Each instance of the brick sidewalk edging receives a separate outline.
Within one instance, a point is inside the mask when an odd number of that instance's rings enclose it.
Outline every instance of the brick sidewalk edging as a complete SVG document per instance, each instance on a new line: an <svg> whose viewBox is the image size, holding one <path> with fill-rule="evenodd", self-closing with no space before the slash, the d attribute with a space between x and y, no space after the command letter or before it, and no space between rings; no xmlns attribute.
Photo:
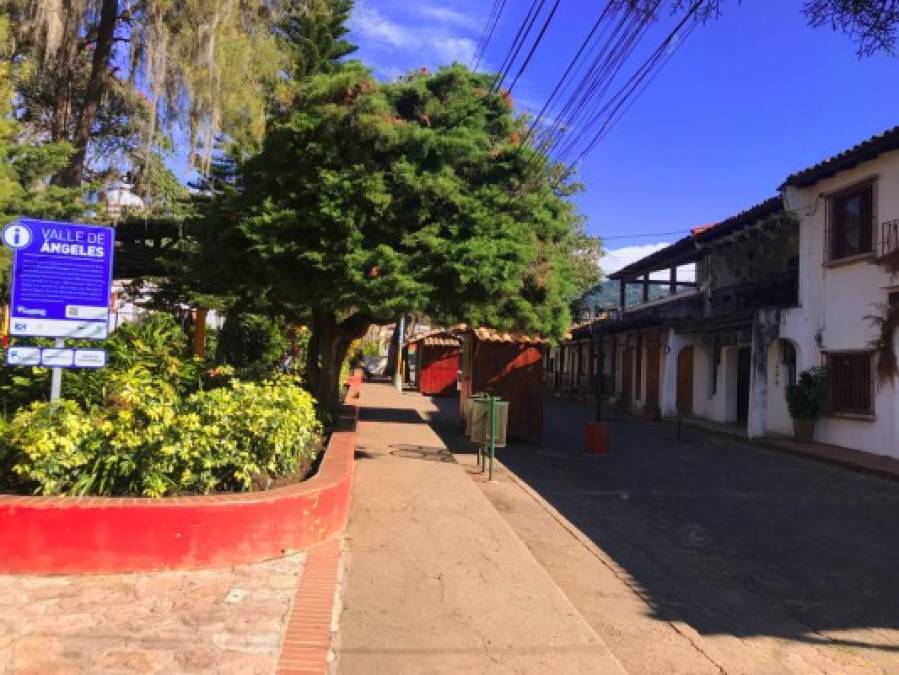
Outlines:
<svg viewBox="0 0 899 675"><path fill-rule="evenodd" d="M300 582L292 606L282 644L282 649L276 675L326 675L329 667L329 654L331 647L333 613L336 601L338 573L341 557L341 543L337 538L315 546L309 550Z"/></svg>
<svg viewBox="0 0 899 675"><path fill-rule="evenodd" d="M349 379L349 388L337 430L333 432L317 474L302 483L260 492L152 499L146 498L55 497L0 495L0 573L34 574L108 573L221 567L257 562L304 549L342 534L348 518L355 458L356 430L362 377L360 370Z"/></svg>

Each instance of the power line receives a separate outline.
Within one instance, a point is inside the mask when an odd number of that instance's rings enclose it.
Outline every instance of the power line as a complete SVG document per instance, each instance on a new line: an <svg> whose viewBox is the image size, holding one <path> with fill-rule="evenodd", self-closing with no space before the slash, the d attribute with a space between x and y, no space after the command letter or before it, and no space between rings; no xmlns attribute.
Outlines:
<svg viewBox="0 0 899 675"><path fill-rule="evenodd" d="M569 76L575 68L585 50L591 42L597 31L603 23L605 17L612 5L611 0L606 5L606 7L597 19L587 36L582 43L574 57L570 61L565 70L538 114L531 124L527 133L520 143L523 145L529 140L547 112L557 96L568 81Z"/></svg>
<svg viewBox="0 0 899 675"><path fill-rule="evenodd" d="M521 66L508 90L510 92L514 89L519 79L526 69L543 39L548 28L560 4L560 0L556 0L539 33L527 56Z"/></svg>
<svg viewBox="0 0 899 675"><path fill-rule="evenodd" d="M583 149L571 166L580 161L590 153L617 120L616 116L630 99L631 104L636 93L642 93L646 87L641 85L651 73L653 78L658 72L658 63L666 64L673 52L666 53L671 44L702 4L701 0L696 0L681 20L650 56L605 106L593 116L590 123L595 129L595 123L605 116L605 121L594 136L592 141ZM611 111L606 117L605 113L611 106ZM692 30L692 25L687 34Z"/></svg>
<svg viewBox="0 0 899 675"><path fill-rule="evenodd" d="M499 91L505 78L515 61L545 3L545 0L536 0L532 0L529 10L520 24L517 32L500 66L499 72L491 89L491 93Z"/></svg>
<svg viewBox="0 0 899 675"><path fill-rule="evenodd" d="M692 231L692 229L683 229L681 230L677 230L664 232L648 233L641 233L624 235L606 236L599 235L599 238L603 241L637 238L645 238L686 234Z"/></svg>
<svg viewBox="0 0 899 675"><path fill-rule="evenodd" d="M488 48L507 2L507 0L495 0L483 32L473 61L470 65L471 70L476 70L479 68Z"/></svg>

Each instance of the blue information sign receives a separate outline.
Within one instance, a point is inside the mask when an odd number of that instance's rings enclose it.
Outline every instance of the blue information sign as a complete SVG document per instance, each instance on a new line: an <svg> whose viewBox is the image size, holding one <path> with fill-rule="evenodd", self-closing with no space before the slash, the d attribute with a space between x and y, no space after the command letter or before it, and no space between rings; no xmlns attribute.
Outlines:
<svg viewBox="0 0 899 675"><path fill-rule="evenodd" d="M28 219L20 219L3 228L2 243L13 250L13 273L10 297L10 336L101 339L107 338L108 329L114 242L114 230L108 227Z"/></svg>

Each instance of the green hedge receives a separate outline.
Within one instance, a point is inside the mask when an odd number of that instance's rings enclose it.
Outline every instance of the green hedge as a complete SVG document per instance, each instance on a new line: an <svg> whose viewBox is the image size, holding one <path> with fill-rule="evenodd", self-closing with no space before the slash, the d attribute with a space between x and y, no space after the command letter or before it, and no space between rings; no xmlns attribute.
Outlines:
<svg viewBox="0 0 899 675"><path fill-rule="evenodd" d="M198 391L181 400L175 387L139 368L108 378L107 406L86 409L74 401L61 401L55 408L45 402L34 402L1 427L0 470L9 471L22 490L44 495L161 496L247 490L267 487L273 478L294 473L311 463L320 443L321 427L315 416L315 401L292 377L259 383L234 381L213 390Z"/></svg>

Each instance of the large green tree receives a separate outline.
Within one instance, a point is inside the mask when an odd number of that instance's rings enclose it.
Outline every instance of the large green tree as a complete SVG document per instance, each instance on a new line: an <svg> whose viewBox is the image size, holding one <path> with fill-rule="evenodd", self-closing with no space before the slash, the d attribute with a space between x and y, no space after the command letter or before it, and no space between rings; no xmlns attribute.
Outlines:
<svg viewBox="0 0 899 675"><path fill-rule="evenodd" d="M332 409L337 401L339 368L350 344L374 323L384 323L404 313L423 312L443 323L461 322L530 330L558 337L570 326L569 302L597 276L596 244L584 234L581 220L568 196L576 189L562 172L532 147L518 143L526 123L514 116L509 99L489 92L490 77L470 72L459 64L432 74L420 71L391 84L378 83L360 64L350 64L333 72L309 78L301 84L291 110L270 129L261 152L244 165L241 221L236 229L245 240L239 270L260 283L253 297L307 320L312 332L306 374L308 384L323 405Z"/></svg>
<svg viewBox="0 0 899 675"><path fill-rule="evenodd" d="M262 140L272 91L289 78L298 60L287 41L295 35L305 38L301 50L308 70L314 69L325 37L340 39L339 29L348 10L347 0L86 0L0 0L0 10L17 26L15 60L30 62L19 86L20 117L39 137L69 142L74 150L54 180L61 185L76 186L108 168L111 161L119 161L150 175L160 163L148 155L167 151L172 133L183 130L189 135L188 153L194 165L206 173L215 145L224 141L249 150ZM321 17L333 17L329 33L302 34L325 24Z"/></svg>
<svg viewBox="0 0 899 675"><path fill-rule="evenodd" d="M37 217L64 219L79 214L83 207L80 191L49 185L49 177L66 164L73 150L66 142L49 143L32 143L22 139L20 125L11 113L17 77L16 67L9 57L13 49L10 24L7 18L0 14L0 226L5 225L19 215L26 214ZM9 249L0 246L0 298L6 298L8 291L10 263Z"/></svg>

